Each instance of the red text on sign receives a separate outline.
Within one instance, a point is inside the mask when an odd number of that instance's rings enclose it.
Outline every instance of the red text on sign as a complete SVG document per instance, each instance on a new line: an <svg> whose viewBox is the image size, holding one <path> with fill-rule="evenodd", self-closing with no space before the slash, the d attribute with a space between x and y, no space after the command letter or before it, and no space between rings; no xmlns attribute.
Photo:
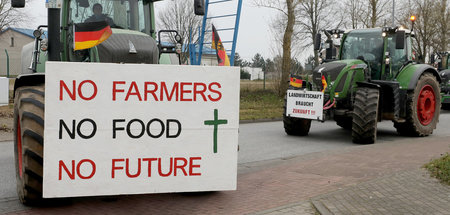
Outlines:
<svg viewBox="0 0 450 215"><path fill-rule="evenodd" d="M71 165L67 165L71 168L69 169L64 161L60 160L59 163L59 175L58 180L62 180L63 170L71 180L75 180L76 176L77 176L81 179L89 179L93 177L95 175L96 171L96 166L95 162L89 159L83 159L76 164L76 161L74 160L71 161ZM81 170L82 166L90 167L90 173L86 173L86 171L83 175Z"/></svg>
<svg viewBox="0 0 450 215"><path fill-rule="evenodd" d="M112 159L111 174L111 178L115 178L119 175L125 175L129 178L135 178L145 174L144 178L145 177L152 177L152 173L161 177L178 176L201 176L201 173L196 170L202 167L197 162L201 161L201 157L191 157L187 158L179 157L171 157L166 160L162 158L138 158L137 160L131 161L127 158ZM164 161L168 161L169 165L168 163Z"/></svg>
<svg viewBox="0 0 450 215"><path fill-rule="evenodd" d="M61 101L65 98L62 96L66 93L69 97L70 99L75 101L77 98L77 91L79 97L84 100L91 100L96 97L97 93L97 85L91 80L86 80L82 81L79 85L77 85L75 80L72 81L72 86L70 90L66 83L62 80L60 80L60 89L59 100ZM91 88L92 90L92 94L88 96L89 95L85 95L87 90L83 91L83 88L87 88L85 89Z"/></svg>
<svg viewBox="0 0 450 215"><path fill-rule="evenodd" d="M208 101L217 102L222 98L221 88L221 84L217 82L206 83L198 82L173 82L173 84L169 84L163 81L161 82L143 82L143 84L138 84L134 81L130 82L122 81L113 81L112 92L112 100L115 101L120 100L127 101L132 99L139 101L204 101L204 102Z"/></svg>

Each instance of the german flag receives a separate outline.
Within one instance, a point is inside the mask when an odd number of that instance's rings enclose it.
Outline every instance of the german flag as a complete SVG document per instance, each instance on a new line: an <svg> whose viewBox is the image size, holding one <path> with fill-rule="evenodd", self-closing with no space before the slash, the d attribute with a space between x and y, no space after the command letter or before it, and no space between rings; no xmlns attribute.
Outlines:
<svg viewBox="0 0 450 215"><path fill-rule="evenodd" d="M324 75L322 75L322 83L323 87L322 92L324 92L328 85L327 86L327 82L326 79Z"/></svg>
<svg viewBox="0 0 450 215"><path fill-rule="evenodd" d="M102 21L98 22L90 22L84 23L74 24L74 50L81 50L91 48L99 44L108 39L112 32L110 27L106 21Z"/></svg>
<svg viewBox="0 0 450 215"><path fill-rule="evenodd" d="M297 88L302 88L303 81L302 80L300 77L292 76L290 78L290 85Z"/></svg>
<svg viewBox="0 0 450 215"><path fill-rule="evenodd" d="M218 61L218 65L221 66L230 66L230 62L225 49L218 34L213 24L212 27L213 31L212 38L212 49L215 49Z"/></svg>

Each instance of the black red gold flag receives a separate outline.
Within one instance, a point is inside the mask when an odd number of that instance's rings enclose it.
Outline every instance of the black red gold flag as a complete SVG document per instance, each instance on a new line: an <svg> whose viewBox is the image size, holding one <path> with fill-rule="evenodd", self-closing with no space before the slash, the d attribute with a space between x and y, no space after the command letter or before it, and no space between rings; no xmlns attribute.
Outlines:
<svg viewBox="0 0 450 215"><path fill-rule="evenodd" d="M110 27L106 21L101 21L99 22L91 22L74 24L74 50L79 50L91 48L99 44L108 39L112 32Z"/></svg>
<svg viewBox="0 0 450 215"><path fill-rule="evenodd" d="M218 65L221 66L230 66L230 62L225 49L218 34L216 29L214 25L212 25L213 32L212 35L212 49L215 49L218 61Z"/></svg>
<svg viewBox="0 0 450 215"><path fill-rule="evenodd" d="M301 78L293 76L291 76L290 79L290 85L298 88L302 88L302 86L303 82Z"/></svg>

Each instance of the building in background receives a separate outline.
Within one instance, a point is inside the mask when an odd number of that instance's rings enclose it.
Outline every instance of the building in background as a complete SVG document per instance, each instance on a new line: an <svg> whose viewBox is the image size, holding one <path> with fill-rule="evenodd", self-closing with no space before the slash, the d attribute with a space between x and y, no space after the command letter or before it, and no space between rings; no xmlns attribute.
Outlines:
<svg viewBox="0 0 450 215"><path fill-rule="evenodd" d="M247 67L243 67L243 70L246 72L250 74L250 80L263 80L264 78L264 71L263 73L262 68Z"/></svg>
<svg viewBox="0 0 450 215"><path fill-rule="evenodd" d="M16 76L20 74L21 68L21 51L23 46L29 43L34 41L33 31L35 31L31 29L17 28L8 28L0 32L0 76L7 76L7 55L5 49L8 53L9 57L9 72L10 76Z"/></svg>

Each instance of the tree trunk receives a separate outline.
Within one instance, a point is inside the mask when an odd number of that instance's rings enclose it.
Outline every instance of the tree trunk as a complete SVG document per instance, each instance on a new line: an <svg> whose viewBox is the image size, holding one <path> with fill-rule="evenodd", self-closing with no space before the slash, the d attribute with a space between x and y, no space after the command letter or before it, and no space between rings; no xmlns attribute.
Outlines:
<svg viewBox="0 0 450 215"><path fill-rule="evenodd" d="M377 17L377 0L372 0L371 3L371 26L369 27L373 28L376 27Z"/></svg>
<svg viewBox="0 0 450 215"><path fill-rule="evenodd" d="M439 31L440 29L439 36L439 45L441 50L435 50L438 51L447 51L448 45L447 36L448 38L448 17L447 4L447 0L443 0L441 1L439 18L440 26Z"/></svg>
<svg viewBox="0 0 450 215"><path fill-rule="evenodd" d="M282 68L282 73L280 81L280 89L279 93L280 95L284 95L288 87L288 81L290 72L291 64L291 47L293 31L295 21L294 6L294 0L286 0L287 12L288 17L285 32L283 38L283 47Z"/></svg>

